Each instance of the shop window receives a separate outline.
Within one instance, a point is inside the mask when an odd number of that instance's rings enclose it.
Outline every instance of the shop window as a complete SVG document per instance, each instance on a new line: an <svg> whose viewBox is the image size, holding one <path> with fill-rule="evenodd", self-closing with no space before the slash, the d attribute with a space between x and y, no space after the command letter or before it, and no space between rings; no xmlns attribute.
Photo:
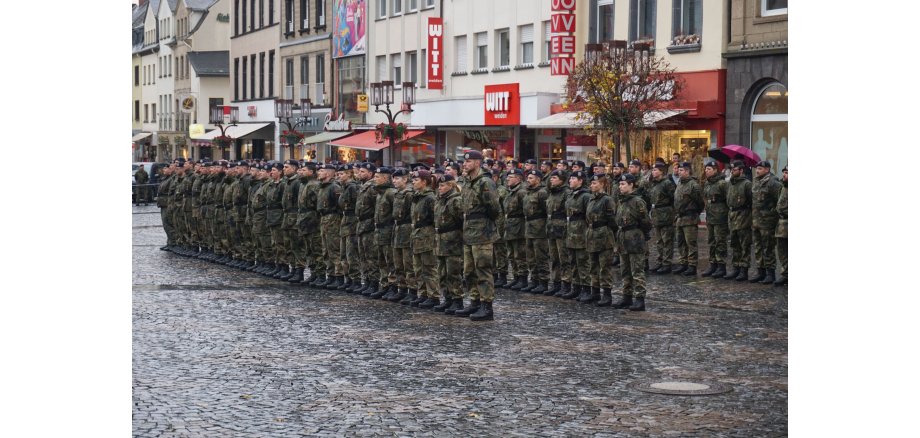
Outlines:
<svg viewBox="0 0 920 438"><path fill-rule="evenodd" d="M777 82L773 82L763 87L758 95L753 107L751 115L751 149L764 160L770 161L773 169L781 169L787 164L788 148L788 91L785 86Z"/></svg>
<svg viewBox="0 0 920 438"><path fill-rule="evenodd" d="M761 17L783 15L787 14L787 6L788 0L761 0Z"/></svg>
<svg viewBox="0 0 920 438"><path fill-rule="evenodd" d="M613 0L601 0L598 2L597 25L597 42L610 41L614 39L614 7Z"/></svg>

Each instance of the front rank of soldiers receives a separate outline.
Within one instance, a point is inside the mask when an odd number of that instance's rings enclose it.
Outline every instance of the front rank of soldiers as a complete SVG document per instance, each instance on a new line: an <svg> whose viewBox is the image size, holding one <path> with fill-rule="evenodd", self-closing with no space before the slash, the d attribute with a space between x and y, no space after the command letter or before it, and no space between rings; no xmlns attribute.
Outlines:
<svg viewBox="0 0 920 438"><path fill-rule="evenodd" d="M635 311L645 311L646 273L697 276L697 239L701 213L705 212L709 251L709 268L701 276L747 282L752 259L757 271L749 281L778 285L787 284L788 172L784 168L782 181L771 172L771 163L762 160L752 169L739 160L730 162L731 177L725 178L714 161L705 164L703 176L693 175L690 162L676 163L676 175L668 175L670 165L659 159L648 174L640 174L637 160L624 163L542 162L530 159L520 169L516 160L496 161L470 150L461 161L446 161L435 170L417 162L409 168L379 167L367 162L346 164L288 161L193 162L179 159L160 169L157 203L168 240L164 250L254 272L292 283L347 292L480 321L493 320L495 287ZM649 243L658 250L649 269ZM613 283L617 266L621 283ZM623 297L614 302L615 291Z"/></svg>

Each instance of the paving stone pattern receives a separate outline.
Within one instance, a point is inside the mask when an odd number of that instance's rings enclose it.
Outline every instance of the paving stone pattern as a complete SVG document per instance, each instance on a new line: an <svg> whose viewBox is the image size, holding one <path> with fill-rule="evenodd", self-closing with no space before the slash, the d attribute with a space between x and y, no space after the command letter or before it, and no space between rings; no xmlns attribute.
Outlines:
<svg viewBox="0 0 920 438"><path fill-rule="evenodd" d="M166 242L156 207L133 209L133 435L141 437L433 436L785 436L787 432L787 305L785 288L676 276L650 276L647 312L633 313L500 289L495 302L495 322L477 322L339 292L311 289L158 250ZM626 386L637 381L719 382L733 387L730 393L707 396L676 396L648 394Z"/></svg>

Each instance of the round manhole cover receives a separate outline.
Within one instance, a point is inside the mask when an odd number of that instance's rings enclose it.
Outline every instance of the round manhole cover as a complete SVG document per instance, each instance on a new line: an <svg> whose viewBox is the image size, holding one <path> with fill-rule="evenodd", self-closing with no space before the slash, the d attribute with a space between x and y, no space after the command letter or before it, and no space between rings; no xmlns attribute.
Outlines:
<svg viewBox="0 0 920 438"><path fill-rule="evenodd" d="M710 395L719 394L731 391L731 388L723 384L712 382L697 382L675 381L662 381L660 382L644 382L632 383L629 386L640 391L651 393L671 395Z"/></svg>

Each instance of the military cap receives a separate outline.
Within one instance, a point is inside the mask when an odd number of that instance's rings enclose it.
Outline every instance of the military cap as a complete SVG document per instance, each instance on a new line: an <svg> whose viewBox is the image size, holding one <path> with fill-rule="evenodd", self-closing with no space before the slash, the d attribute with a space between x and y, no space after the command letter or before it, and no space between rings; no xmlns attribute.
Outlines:
<svg viewBox="0 0 920 438"><path fill-rule="evenodd" d="M406 169L402 168L397 168L392 172L392 176L396 177L397 176L403 177L408 175L409 173Z"/></svg>
<svg viewBox="0 0 920 438"><path fill-rule="evenodd" d="M238 162L237 165L243 167L250 167L250 165L247 161L243 160L242 160Z"/></svg>
<svg viewBox="0 0 920 438"><path fill-rule="evenodd" d="M525 162L525 164L528 164L537 165L538 163L536 159L530 158L532 159L527 159Z"/></svg>
<svg viewBox="0 0 920 438"><path fill-rule="evenodd" d="M591 178L592 181L595 181L606 180L606 174L602 173L595 173Z"/></svg>
<svg viewBox="0 0 920 438"><path fill-rule="evenodd" d="M269 170L269 171L273 169L283 170L283 166L281 163L277 162L267 163L267 170Z"/></svg>
<svg viewBox="0 0 920 438"><path fill-rule="evenodd" d="M353 170L353 165L349 164L345 163L347 164L344 164L337 166L336 170L339 171L349 171Z"/></svg>
<svg viewBox="0 0 920 438"><path fill-rule="evenodd" d="M631 184L635 184L636 182L636 177L633 175L628 173L620 176L619 182L620 181L624 181Z"/></svg>
<svg viewBox="0 0 920 438"><path fill-rule="evenodd" d="M434 170L434 174L442 175L445 173L445 169L440 167L438 167Z"/></svg>
<svg viewBox="0 0 920 438"><path fill-rule="evenodd" d="M575 177L583 181L586 177L586 175L584 171L575 171L571 173L570 177Z"/></svg>
<svg viewBox="0 0 920 438"><path fill-rule="evenodd" d="M563 178L564 174L562 171L558 170L553 170L548 174L550 177L555 176L559 178Z"/></svg>
<svg viewBox="0 0 920 438"><path fill-rule="evenodd" d="M300 165L300 164L297 160L289 159L290 160L285 160L284 163L285 165L289 165L297 167L301 166Z"/></svg>
<svg viewBox="0 0 920 438"><path fill-rule="evenodd" d="M653 167L665 172L668 170L668 166L666 163L662 162L656 162L653 166Z"/></svg>
<svg viewBox="0 0 920 438"><path fill-rule="evenodd" d="M237 164L234 162L229 162L224 166L228 169L231 169L237 167Z"/></svg>
<svg viewBox="0 0 920 438"><path fill-rule="evenodd" d="M539 170L534 169L527 172L527 176L531 176L532 175L537 176L537 177L542 179L543 177L543 173Z"/></svg>
<svg viewBox="0 0 920 438"><path fill-rule="evenodd" d="M500 169L504 169L506 168L506 164L502 161L497 161L496 164Z"/></svg>
<svg viewBox="0 0 920 438"><path fill-rule="evenodd" d="M680 163L680 167L687 168L685 169L692 170L692 164L688 161L682 161L684 162Z"/></svg>
<svg viewBox="0 0 920 438"><path fill-rule="evenodd" d="M743 169L746 167L743 160L732 160L731 164L731 168L735 169L736 168Z"/></svg>
<svg viewBox="0 0 920 438"><path fill-rule="evenodd" d="M463 155L464 159L468 159L481 160L484 158L482 153L480 151L474 150L470 150L472 151L467 152Z"/></svg>
<svg viewBox="0 0 920 438"><path fill-rule="evenodd" d="M579 166L583 169L586 167L585 162L580 160L576 160L571 163L572 166L576 166L575 165Z"/></svg>
<svg viewBox="0 0 920 438"><path fill-rule="evenodd" d="M541 164L542 165L552 166L553 164L552 162L548 160L543 160Z"/></svg>
<svg viewBox="0 0 920 438"><path fill-rule="evenodd" d="M372 172L376 172L377 168L376 167L373 163L367 162L362 162L355 165L356 170L357 169L364 169L368 170Z"/></svg>
<svg viewBox="0 0 920 438"><path fill-rule="evenodd" d="M758 162L755 167L760 167L771 168L771 164L769 161L763 160L759 162Z"/></svg>
<svg viewBox="0 0 920 438"><path fill-rule="evenodd" d="M451 162L447 167L453 168L455 170L459 172L461 169L461 165L455 162Z"/></svg>
<svg viewBox="0 0 920 438"><path fill-rule="evenodd" d="M518 160L515 160L513 159L508 162L510 166L514 167L518 167L520 164Z"/></svg>
<svg viewBox="0 0 920 438"><path fill-rule="evenodd" d="M458 166L462 166L462 165L465 161L464 159L460 159L456 161L456 163Z"/></svg>
<svg viewBox="0 0 920 438"><path fill-rule="evenodd" d="M305 162L303 167L305 167L308 169L316 171L317 166L319 164L314 161L310 160Z"/></svg>
<svg viewBox="0 0 920 438"><path fill-rule="evenodd" d="M484 164L488 166L490 166L494 165L495 162L496 161L490 158L486 158L485 160L484 158Z"/></svg>
<svg viewBox="0 0 920 438"><path fill-rule="evenodd" d="M634 159L629 162L629 165L633 166L637 166L641 167L641 161L637 159Z"/></svg>
<svg viewBox="0 0 920 438"><path fill-rule="evenodd" d="M415 178L430 178L432 174L431 173L431 172L426 169L421 169L414 172L413 173L412 177Z"/></svg>
<svg viewBox="0 0 920 438"><path fill-rule="evenodd" d="M377 169L377 173L387 174L391 174L393 173L393 169L389 167L383 166Z"/></svg>
<svg viewBox="0 0 920 438"><path fill-rule="evenodd" d="M438 182L444 182L455 181L455 178L451 175L445 174L440 177L440 181Z"/></svg>
<svg viewBox="0 0 920 438"><path fill-rule="evenodd" d="M711 167L717 170L718 170L718 165L716 161L714 160L709 160L705 162L704 167Z"/></svg>
<svg viewBox="0 0 920 438"><path fill-rule="evenodd" d="M624 169L627 167L621 162L616 162L613 166L613 167L618 168Z"/></svg>
<svg viewBox="0 0 920 438"><path fill-rule="evenodd" d="M317 166L318 171L319 170L331 170L335 171L337 169L336 166L330 163L324 163Z"/></svg>
<svg viewBox="0 0 920 438"><path fill-rule="evenodd" d="M523 172L521 169L517 168L509 169L507 175L510 176L515 175L521 177L523 177Z"/></svg>

